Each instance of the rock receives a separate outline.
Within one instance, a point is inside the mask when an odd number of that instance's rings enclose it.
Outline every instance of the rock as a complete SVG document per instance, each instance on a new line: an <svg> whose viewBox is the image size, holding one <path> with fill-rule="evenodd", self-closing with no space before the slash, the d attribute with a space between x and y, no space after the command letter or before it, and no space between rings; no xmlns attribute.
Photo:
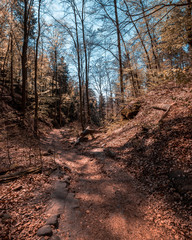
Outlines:
<svg viewBox="0 0 192 240"><path fill-rule="evenodd" d="M53 198L54 198L58 199L63 200L67 197L68 193L67 185L66 182L62 181L58 181L57 183L56 181L55 189L53 193Z"/></svg>
<svg viewBox="0 0 192 240"><path fill-rule="evenodd" d="M58 236L55 235L51 237L50 240L60 240L62 239Z"/></svg>
<svg viewBox="0 0 192 240"><path fill-rule="evenodd" d="M68 187L70 185L70 181L71 177L67 175L64 175L63 178L64 181L67 185Z"/></svg>
<svg viewBox="0 0 192 240"><path fill-rule="evenodd" d="M103 148L93 148L95 149L91 149L90 152L92 156L98 158L103 159L105 157L104 150Z"/></svg>
<svg viewBox="0 0 192 240"><path fill-rule="evenodd" d="M48 152L51 156L54 152L52 149L49 149Z"/></svg>
<svg viewBox="0 0 192 240"><path fill-rule="evenodd" d="M44 156L48 156L53 155L54 151L51 149L47 149L49 150L42 155Z"/></svg>
<svg viewBox="0 0 192 240"><path fill-rule="evenodd" d="M169 177L171 180L174 186L180 194L184 194L188 192L192 191L192 177L188 174L180 170L177 170L169 172Z"/></svg>
<svg viewBox="0 0 192 240"><path fill-rule="evenodd" d="M63 176L64 174L59 167L57 169L53 171L50 175L52 177L58 177L59 178Z"/></svg>
<svg viewBox="0 0 192 240"><path fill-rule="evenodd" d="M66 171L70 173L73 171L67 166L64 166L64 171Z"/></svg>
<svg viewBox="0 0 192 240"><path fill-rule="evenodd" d="M51 216L51 217L47 219L46 224L47 225L52 225L56 227L57 229L58 225L58 215L55 215Z"/></svg>
<svg viewBox="0 0 192 240"><path fill-rule="evenodd" d="M185 178L185 176L184 172L183 172L180 170L174 170L169 172L169 176L172 180L177 179L181 179Z"/></svg>
<svg viewBox="0 0 192 240"><path fill-rule="evenodd" d="M4 214L3 212L0 212L0 218L2 218Z"/></svg>
<svg viewBox="0 0 192 240"><path fill-rule="evenodd" d="M121 115L123 118L124 119L128 119L126 120L132 119L137 115L141 107L141 102L137 101L135 102L133 102L128 105L128 106L121 110Z"/></svg>
<svg viewBox="0 0 192 240"><path fill-rule="evenodd" d="M71 177L67 175L64 175L63 179L64 177L64 181L70 181L71 179Z"/></svg>
<svg viewBox="0 0 192 240"><path fill-rule="evenodd" d="M43 153L43 156L49 156L51 155L47 152Z"/></svg>
<svg viewBox="0 0 192 240"><path fill-rule="evenodd" d="M111 157L109 158L115 159L116 158L116 154L109 148L105 148L104 151L106 156Z"/></svg>
<svg viewBox="0 0 192 240"><path fill-rule="evenodd" d="M2 216L3 221L4 220L11 219L11 215L7 213L4 213Z"/></svg>
<svg viewBox="0 0 192 240"><path fill-rule="evenodd" d="M52 236L53 233L51 228L50 225L46 225L42 227L37 231L37 235L40 236Z"/></svg>
<svg viewBox="0 0 192 240"><path fill-rule="evenodd" d="M20 185L16 187L12 190L15 191L20 191L22 189L22 185Z"/></svg>
<svg viewBox="0 0 192 240"><path fill-rule="evenodd" d="M75 193L71 192L69 193L68 194L68 199L74 199L75 195Z"/></svg>
<svg viewBox="0 0 192 240"><path fill-rule="evenodd" d="M74 208L79 208L79 201L73 197L76 195L73 193L69 193L66 199L66 203L67 201L69 203L71 208L76 209Z"/></svg>

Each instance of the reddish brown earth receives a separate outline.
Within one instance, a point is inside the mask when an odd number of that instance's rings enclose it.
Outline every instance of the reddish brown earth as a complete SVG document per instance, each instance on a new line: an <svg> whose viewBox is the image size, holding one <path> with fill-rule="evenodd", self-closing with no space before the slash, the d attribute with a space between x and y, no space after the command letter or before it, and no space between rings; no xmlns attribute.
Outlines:
<svg viewBox="0 0 192 240"><path fill-rule="evenodd" d="M50 208L49 204L52 199L51 193L56 181L63 181L66 175L71 177L69 192L71 200L65 201L59 221L59 228L53 232L62 239L87 240L114 239L121 240L161 240L183 240L192 238L191 197L192 125L192 87L186 86L182 88L169 88L148 94L143 100L142 108L136 118L132 120L112 124L103 132L95 135L95 139L90 139L74 147L75 138L74 125L60 129L55 129L41 137L41 159L36 158L37 144L29 146L36 162L43 161L43 170L41 174L30 174L14 181L1 184L0 221L1 227L0 239L41 239L36 234L39 227L43 226ZM174 104L162 122L158 123L162 116L163 111L152 108L156 104L169 105ZM9 148L10 155L16 159L21 153L21 146L11 139L9 145L14 145L15 149ZM56 174L51 174L51 169L57 166ZM7 150L0 153L6 158ZM15 151L16 146L20 151ZM24 146L25 152L28 147ZM1 145L3 150L3 141Z"/></svg>

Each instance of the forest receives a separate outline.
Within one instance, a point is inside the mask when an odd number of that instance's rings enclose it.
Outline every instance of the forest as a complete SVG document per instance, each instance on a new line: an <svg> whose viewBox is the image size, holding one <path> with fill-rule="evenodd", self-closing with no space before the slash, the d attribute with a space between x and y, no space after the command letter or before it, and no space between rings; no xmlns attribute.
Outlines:
<svg viewBox="0 0 192 240"><path fill-rule="evenodd" d="M175 239L184 240L192 238L191 215L192 171L191 167L192 153L192 0L29 0L0 0L0 7L0 228L0 240L27 239L120 240Z"/></svg>
<svg viewBox="0 0 192 240"><path fill-rule="evenodd" d="M192 46L191 13L191 1L99 1L3 1L1 3L1 43L0 47L1 55L0 63L1 75L1 84L4 88L8 88L12 96L18 94L22 97L18 106L24 114L34 115L34 132L38 132L38 119L50 118L54 126L62 126L66 123L77 119L81 122L82 130L90 122L100 126L106 120L111 119L117 110L127 99L139 96L149 88L169 79L179 82L188 82L191 74L191 50Z"/></svg>

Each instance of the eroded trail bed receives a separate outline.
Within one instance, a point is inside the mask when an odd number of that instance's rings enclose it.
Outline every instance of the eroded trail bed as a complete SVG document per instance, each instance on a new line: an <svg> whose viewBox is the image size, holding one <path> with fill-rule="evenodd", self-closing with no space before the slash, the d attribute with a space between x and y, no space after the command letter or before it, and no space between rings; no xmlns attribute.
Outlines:
<svg viewBox="0 0 192 240"><path fill-rule="evenodd" d="M68 151L66 147L68 139L66 139L67 134L67 130L59 130L55 129L49 135L44 143L47 148L54 148L55 154L55 162L62 166L66 166L71 170L69 174L71 178L69 190L73 199L71 199L79 202L75 206L71 206L69 201L64 203L64 208L60 218L58 234L61 239L84 240L88 240L115 239L119 240L162 239L188 239L185 234L180 232L174 225L175 217L172 210L166 204L162 197L155 198L145 191L144 187L127 169L124 163L119 159L114 159L105 155L103 147L93 146L87 155L83 155L82 149L74 148L69 148Z"/></svg>

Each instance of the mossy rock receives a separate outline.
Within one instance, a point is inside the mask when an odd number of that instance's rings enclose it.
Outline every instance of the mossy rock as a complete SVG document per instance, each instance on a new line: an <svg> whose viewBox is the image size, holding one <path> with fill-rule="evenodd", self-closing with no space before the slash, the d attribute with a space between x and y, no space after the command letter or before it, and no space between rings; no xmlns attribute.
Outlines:
<svg viewBox="0 0 192 240"><path fill-rule="evenodd" d="M132 119L137 115L141 107L141 102L135 102L131 104L126 107L121 111L121 115L123 118L124 119L128 119L126 120Z"/></svg>

